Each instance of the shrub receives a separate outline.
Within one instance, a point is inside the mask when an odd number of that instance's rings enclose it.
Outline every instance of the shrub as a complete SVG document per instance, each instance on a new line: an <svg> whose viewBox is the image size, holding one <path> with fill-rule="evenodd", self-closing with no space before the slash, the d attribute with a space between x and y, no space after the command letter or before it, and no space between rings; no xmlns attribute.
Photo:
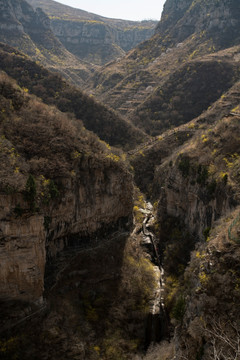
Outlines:
<svg viewBox="0 0 240 360"><path fill-rule="evenodd" d="M35 201L36 195L36 183L34 178L33 175L30 174L27 180L25 190L25 198L28 203L29 203L30 209L31 211L35 211L36 205Z"/></svg>
<svg viewBox="0 0 240 360"><path fill-rule="evenodd" d="M182 176L186 178L189 174L190 168L190 161L188 157L186 157L180 156L180 161L178 165L178 167L182 174Z"/></svg>
<svg viewBox="0 0 240 360"><path fill-rule="evenodd" d="M185 311L185 305L186 307L185 299L183 295L179 296L181 297L178 297L173 307L171 314L172 317L179 321L182 321Z"/></svg>
<svg viewBox="0 0 240 360"><path fill-rule="evenodd" d="M198 175L196 180L198 184L203 185L205 185L208 178L208 170L206 166L204 165L199 165L198 170Z"/></svg>
<svg viewBox="0 0 240 360"><path fill-rule="evenodd" d="M15 213L17 217L21 217L22 216L24 211L19 203L18 203L14 209L14 213Z"/></svg>
<svg viewBox="0 0 240 360"><path fill-rule="evenodd" d="M208 227L204 229L203 232L203 233L205 240L207 240L209 236L211 228L209 227Z"/></svg>

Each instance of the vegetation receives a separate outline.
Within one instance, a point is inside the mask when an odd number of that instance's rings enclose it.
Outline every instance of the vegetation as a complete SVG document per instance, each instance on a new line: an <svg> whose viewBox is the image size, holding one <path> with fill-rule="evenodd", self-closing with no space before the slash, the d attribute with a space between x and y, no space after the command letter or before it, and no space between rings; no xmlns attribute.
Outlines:
<svg viewBox="0 0 240 360"><path fill-rule="evenodd" d="M198 116L220 97L222 93L228 89L233 84L236 79L236 65L217 61L199 61L195 60L182 66L167 78L165 83L159 88L143 104L138 107L133 120L136 125L142 127L148 134L157 135L166 130L186 123Z"/></svg>
<svg viewBox="0 0 240 360"><path fill-rule="evenodd" d="M36 190L36 183L34 178L31 173L27 180L25 190L25 198L29 204L30 208L30 211L35 211L36 205L36 203L35 203L37 191Z"/></svg>
<svg viewBox="0 0 240 360"><path fill-rule="evenodd" d="M89 97L76 88L70 85L62 79L60 75L54 74L35 63L6 45L0 45L0 61L2 70L15 79L21 87L28 89L29 93L34 94L43 100L43 102L49 105L55 105L61 112L74 114L76 118L83 122L85 127L96 134L103 140L111 145L128 148L133 147L144 139L144 133L137 129L131 124L117 115L111 110L96 102L93 98Z"/></svg>

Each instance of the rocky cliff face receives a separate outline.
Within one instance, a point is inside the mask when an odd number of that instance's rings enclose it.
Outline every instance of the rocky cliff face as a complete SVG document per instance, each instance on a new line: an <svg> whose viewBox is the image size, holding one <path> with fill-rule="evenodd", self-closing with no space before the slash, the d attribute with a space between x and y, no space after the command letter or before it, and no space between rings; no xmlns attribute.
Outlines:
<svg viewBox="0 0 240 360"><path fill-rule="evenodd" d="M44 45L45 48L55 50L60 45L53 35L50 28L50 22L47 16L39 9L35 11L33 9L26 1L13 0L9 1L0 1L1 13L0 25L1 31L1 41L17 46L24 45L26 46L20 50L27 50L32 56L36 51L36 45Z"/></svg>
<svg viewBox="0 0 240 360"><path fill-rule="evenodd" d="M24 218L18 218L10 215L16 206L21 203L21 196L6 195L1 192L0 197L1 208L0 209L0 253L1 265L0 264L1 273L0 281L1 291L0 300L8 301L12 299L19 300L23 300L31 302L41 302L44 288L44 274L46 258L45 243L46 234L43 224L44 220L42 215L28 216Z"/></svg>
<svg viewBox="0 0 240 360"><path fill-rule="evenodd" d="M64 46L72 53L82 59L99 65L103 65L108 62L124 56L126 51L128 51L152 36L154 32L154 27L146 22L146 24L142 24L137 23L136 26L130 26L123 29L115 27L102 21L91 20L70 21L72 20L57 19L51 18L51 25L54 33Z"/></svg>
<svg viewBox="0 0 240 360"><path fill-rule="evenodd" d="M165 286L164 290L165 307L169 314L174 335L172 344L176 358L211 360L216 356L224 358L237 358L239 354L238 342L239 338L239 249L240 235L239 228L240 223L239 209L240 199L239 194L240 164L239 141L240 101L240 83L238 82L205 112L189 123L169 131L131 152L131 162L135 168L135 179L138 185L152 197L158 212L158 225L156 229L159 235L159 246L164 253ZM156 349L155 356L162 356L165 350ZM154 357L146 356L146 360ZM144 175L140 174L144 168Z"/></svg>
<svg viewBox="0 0 240 360"><path fill-rule="evenodd" d="M239 338L239 304L240 298L238 269L239 271L239 236L237 242L233 241L229 235L229 230L234 222L236 228L232 227L233 233L239 226L239 221L235 222L239 217L239 208L220 221L209 237L208 242L199 246L192 254L190 263L185 272L185 280L188 285L185 284L185 292L186 300L184 312L181 320L181 324L177 327L174 339L179 357L183 356L189 359L195 358L197 353L203 360L209 360L219 356L232 359L239 357L239 350L238 346Z"/></svg>
<svg viewBox="0 0 240 360"><path fill-rule="evenodd" d="M54 35L50 26L50 21L46 14L40 9L34 10L29 3L24 0L8 0L6 1L0 0L0 27L1 31L0 36L0 41L16 48L48 67L56 68L75 83L81 83L89 74L90 65L88 69L88 67L82 63L64 48L64 47Z"/></svg>
<svg viewBox="0 0 240 360"><path fill-rule="evenodd" d="M0 283L1 289L0 300L18 300L32 302L41 302L44 286L44 273L47 259L54 258L58 252L69 246L81 245L82 239L87 240L97 236L100 242L102 235L121 228L128 229L132 225L132 178L123 165L118 157L114 156L108 148L95 137L82 128L80 124L68 118L55 109L46 106L22 91L3 74L0 81L1 125L0 155L1 159L0 204L0 246L1 270Z"/></svg>
<svg viewBox="0 0 240 360"><path fill-rule="evenodd" d="M178 117L178 106L188 112L192 104L199 104L203 101L207 101L208 89L213 86L216 76L211 81L208 76L213 72L206 67L213 65L214 71L218 67L209 63L214 59L214 55L219 51L239 44L239 32L240 26L239 17L239 1L174 1L168 0L165 5L163 13L154 36L138 46L125 57L117 62L102 69L99 74L97 71L88 83L89 88L94 89L94 94L109 105L130 118L133 122L153 135L158 135L167 128L171 127L171 116L175 122ZM193 99L195 86L189 82L199 75L196 85L196 94L198 99ZM172 84L175 94L168 93L165 99L166 91ZM187 113L180 118L177 126L187 120ZM187 71L178 84L178 76L185 68ZM220 87L216 85L215 90L211 90L211 94L216 94ZM181 89L186 79L188 88ZM204 94L200 96L200 91L205 87ZM221 80L223 71L218 72ZM191 119L200 113L190 115ZM160 128L163 124L167 125L165 129ZM197 62L203 60L199 68ZM205 109L214 101L209 98L210 102ZM190 88L191 94L185 95ZM206 59L207 54L213 56ZM185 100L189 104L183 105ZM190 73L194 66L192 76ZM206 87L201 83L205 81ZM227 75L231 73L227 70Z"/></svg>
<svg viewBox="0 0 240 360"><path fill-rule="evenodd" d="M29 0L30 4L35 7L40 7L47 13L51 20L51 24L54 34L69 51L83 60L96 64L101 65L124 56L126 52L133 48L138 44L150 38L154 33L157 21L145 21L139 22L109 19L77 9L72 8L52 1L38 0Z"/></svg>
<svg viewBox="0 0 240 360"><path fill-rule="evenodd" d="M81 238L89 239L97 234L100 239L103 234L122 227L128 228L131 223L132 202L131 197L132 192L131 177L122 178L122 171L115 166L101 164L95 161L85 161L78 169L79 173L74 180L68 179L63 179L64 192L58 201L49 205L48 209L38 214L31 214L17 217L14 211L17 207L26 208L26 203L21 195L10 195L0 194L1 203L0 226L0 244L1 272L0 282L1 290L0 300L6 300L15 299L33 302L41 301L44 288L44 275L46 259L53 258L61 251L69 246L81 245Z"/></svg>
<svg viewBox="0 0 240 360"><path fill-rule="evenodd" d="M113 29L103 22L91 21L82 21L58 20L51 20L51 25L54 33L64 46L72 53L85 61L101 65L114 59L124 56L125 52L115 42Z"/></svg>
<svg viewBox="0 0 240 360"><path fill-rule="evenodd" d="M102 164L97 160L93 159L89 160L87 159L82 161L77 171L75 181L69 179L63 180L65 191L62 201L50 210L47 216L51 219L50 220L47 237L48 256L53 256L65 246L69 244L73 245L81 244L81 238L89 238L96 233L100 237L110 231L122 227L128 228L131 223L132 201L132 183L131 176L127 173L125 179L122 178L122 169L115 165L110 163Z"/></svg>
<svg viewBox="0 0 240 360"><path fill-rule="evenodd" d="M192 34L202 32L208 36L213 37L218 45L223 46L234 45L239 42L239 26L240 6L237 0L225 1L212 0L207 2L183 0L182 1L168 0L165 5L164 8L161 21L156 29L161 35L168 36L168 40L178 43L183 41Z"/></svg>

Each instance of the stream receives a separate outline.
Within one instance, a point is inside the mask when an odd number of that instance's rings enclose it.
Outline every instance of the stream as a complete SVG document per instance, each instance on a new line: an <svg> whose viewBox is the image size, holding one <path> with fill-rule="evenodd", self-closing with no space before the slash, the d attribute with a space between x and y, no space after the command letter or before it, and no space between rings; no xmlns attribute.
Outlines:
<svg viewBox="0 0 240 360"><path fill-rule="evenodd" d="M155 276L157 280L157 284L154 290L149 306L149 313L147 317L146 323L145 346L147 349L150 344L158 342L166 336L168 332L168 325L167 316L164 307L164 269L162 263L162 254L158 251L157 240L154 234L150 229L154 222L153 207L150 202L145 202L145 209L142 209L142 213L146 216L143 221L141 235L142 233L142 240L141 244L144 246L151 257L151 261L154 265Z"/></svg>

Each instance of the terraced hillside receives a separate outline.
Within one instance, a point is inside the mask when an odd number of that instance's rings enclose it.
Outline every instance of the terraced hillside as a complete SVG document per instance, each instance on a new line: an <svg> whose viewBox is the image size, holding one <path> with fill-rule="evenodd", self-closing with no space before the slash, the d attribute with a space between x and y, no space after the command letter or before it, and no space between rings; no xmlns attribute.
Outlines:
<svg viewBox="0 0 240 360"><path fill-rule="evenodd" d="M185 122L198 115L216 100L221 91L221 74L233 75L229 83L226 78L226 86L231 86L238 77L239 49L232 46L239 44L239 32L240 24L239 20L240 4L236 1L223 2L220 6L216 0L207 3L184 1L179 2L177 6L174 1L168 0L165 5L161 20L153 37L133 50L123 59L107 65L99 72L94 74L88 88L95 96L121 113L126 115L150 133L157 134L168 127ZM188 112L187 116L177 113L183 101L183 109ZM215 76L209 82L209 74L212 73L211 67L216 71ZM210 95L207 90L209 86L216 89ZM190 107L198 102L198 111ZM220 51L232 47L228 54ZM216 53L216 58L205 56ZM228 68L233 65L232 71L228 72ZM197 89L200 82L200 91L193 89Z"/></svg>

